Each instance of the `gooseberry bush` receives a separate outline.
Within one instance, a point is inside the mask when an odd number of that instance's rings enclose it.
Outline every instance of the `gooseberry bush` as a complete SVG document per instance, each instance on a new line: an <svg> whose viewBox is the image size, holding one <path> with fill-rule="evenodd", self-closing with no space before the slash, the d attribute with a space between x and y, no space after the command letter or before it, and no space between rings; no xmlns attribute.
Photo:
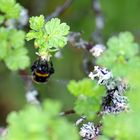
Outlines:
<svg viewBox="0 0 140 140"><path fill-rule="evenodd" d="M1 0L0 3L0 10L2 14L0 16L0 37L1 47L0 56L0 60L4 61L7 66L10 70L14 70L23 69L30 65L30 61L29 57L27 54L28 52L26 47L25 46L25 31L17 28L21 21L21 12L24 10L19 3L18 5L14 0L10 0L6 1L5 0ZM22 65L21 63L22 61ZM21 25L22 27L22 24Z"/></svg>
<svg viewBox="0 0 140 140"><path fill-rule="evenodd" d="M7 127L0 136L0 139L5 140L81 140L79 139L88 140L133 140L140 140L140 135L139 131L140 127L139 115L140 117L140 107L139 103L140 97L139 93L140 89L140 82L139 80L140 76L139 72L140 68L139 45L135 41L134 36L129 32L122 32L116 36L110 37L105 45L97 43L87 50L85 49L89 44L81 39L71 40L76 42L78 45L80 41L84 42L84 51L88 51L92 57L94 62L94 68L90 71L86 77L78 81L73 79L68 83L67 88L71 94L75 97L75 101L72 103L74 107L72 111L79 118L70 123L65 115L68 112L61 112L62 104L59 102L52 99L47 99L41 102L36 98L37 93L34 91L28 91L27 100L28 101L27 105L17 112L14 111L8 114L7 119ZM23 29L23 27L27 21L21 22L21 13L27 11L23 7L14 0L0 0L0 60L3 61L9 70L14 71L24 70L25 68L30 67L30 60L25 42L27 41L34 40L34 46L36 50L36 58L40 57L49 61L53 57L55 53L59 51L66 46L67 42L70 41L70 28L67 24L62 22L59 18L53 18L47 21L43 15L30 17L29 20L30 29L27 34Z"/></svg>

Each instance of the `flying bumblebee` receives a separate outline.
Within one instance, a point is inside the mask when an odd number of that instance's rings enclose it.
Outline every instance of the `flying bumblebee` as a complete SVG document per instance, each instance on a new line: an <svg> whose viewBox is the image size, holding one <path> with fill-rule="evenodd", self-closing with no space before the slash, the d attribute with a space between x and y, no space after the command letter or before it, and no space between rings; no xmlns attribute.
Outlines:
<svg viewBox="0 0 140 140"><path fill-rule="evenodd" d="M53 65L51 60L49 61L45 60L47 59L42 59L40 56L33 64L31 67L32 77L35 82L39 83L43 83L47 82L49 78L54 72L54 70Z"/></svg>

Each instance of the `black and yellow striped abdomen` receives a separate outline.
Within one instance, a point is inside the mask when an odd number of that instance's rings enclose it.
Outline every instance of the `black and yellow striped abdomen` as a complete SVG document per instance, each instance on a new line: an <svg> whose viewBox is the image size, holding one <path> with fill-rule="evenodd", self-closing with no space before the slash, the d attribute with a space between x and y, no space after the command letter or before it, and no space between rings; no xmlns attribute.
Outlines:
<svg viewBox="0 0 140 140"><path fill-rule="evenodd" d="M32 72L33 80L38 83L44 83L48 81L48 79L53 72L54 74L54 68L53 70L52 62L49 62L45 60L39 59L37 60L36 60L31 68Z"/></svg>

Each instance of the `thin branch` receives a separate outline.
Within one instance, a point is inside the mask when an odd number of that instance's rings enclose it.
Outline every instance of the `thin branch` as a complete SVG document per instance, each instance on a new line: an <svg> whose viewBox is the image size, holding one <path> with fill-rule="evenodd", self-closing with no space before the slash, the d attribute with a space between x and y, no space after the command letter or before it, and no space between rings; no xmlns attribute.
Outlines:
<svg viewBox="0 0 140 140"><path fill-rule="evenodd" d="M95 14L96 28L96 30L93 34L93 38L95 42L96 40L96 43L102 43L103 41L102 35L102 31L104 27L104 17L102 12L101 7L99 0L92 0L92 7L93 11Z"/></svg>
<svg viewBox="0 0 140 140"><path fill-rule="evenodd" d="M105 50L105 46L103 44L103 40L102 33L104 26L104 19L100 4L99 0L92 0L92 7L93 11L95 14L95 21L96 23L95 32L93 32L93 40L94 44L89 42L87 43L85 48L86 48L87 51L91 53L94 59L93 60L92 62L90 59L86 56L88 56L86 50L85 52L85 56L83 60L83 67L86 74L90 72L88 71L91 71L92 67L88 64L92 64L94 66L96 62L96 58L101 55L104 50Z"/></svg>
<svg viewBox="0 0 140 140"><path fill-rule="evenodd" d="M64 4L60 6L57 7L55 11L46 18L46 21L50 20L52 18L57 17L66 11L71 5L73 0L66 0Z"/></svg>
<svg viewBox="0 0 140 140"><path fill-rule="evenodd" d="M32 81L31 77L28 76L28 72L25 70L21 70L20 69L19 74L24 82L26 91L26 95L25 95L27 102L31 104L40 105L40 102L37 97L39 93L38 92L34 87Z"/></svg>
<svg viewBox="0 0 140 140"><path fill-rule="evenodd" d="M72 109L65 111L60 113L60 116L64 116L68 115L75 114L75 111Z"/></svg>

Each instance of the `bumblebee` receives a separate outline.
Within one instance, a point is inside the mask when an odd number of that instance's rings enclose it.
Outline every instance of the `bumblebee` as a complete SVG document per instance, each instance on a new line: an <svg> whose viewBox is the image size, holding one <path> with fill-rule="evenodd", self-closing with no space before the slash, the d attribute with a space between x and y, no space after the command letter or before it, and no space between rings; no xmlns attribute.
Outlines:
<svg viewBox="0 0 140 140"><path fill-rule="evenodd" d="M45 60L47 59L42 59L41 57L39 58L35 61L31 67L32 77L35 82L39 83L43 83L47 82L49 78L54 72L54 70L53 65L51 60L49 61Z"/></svg>

